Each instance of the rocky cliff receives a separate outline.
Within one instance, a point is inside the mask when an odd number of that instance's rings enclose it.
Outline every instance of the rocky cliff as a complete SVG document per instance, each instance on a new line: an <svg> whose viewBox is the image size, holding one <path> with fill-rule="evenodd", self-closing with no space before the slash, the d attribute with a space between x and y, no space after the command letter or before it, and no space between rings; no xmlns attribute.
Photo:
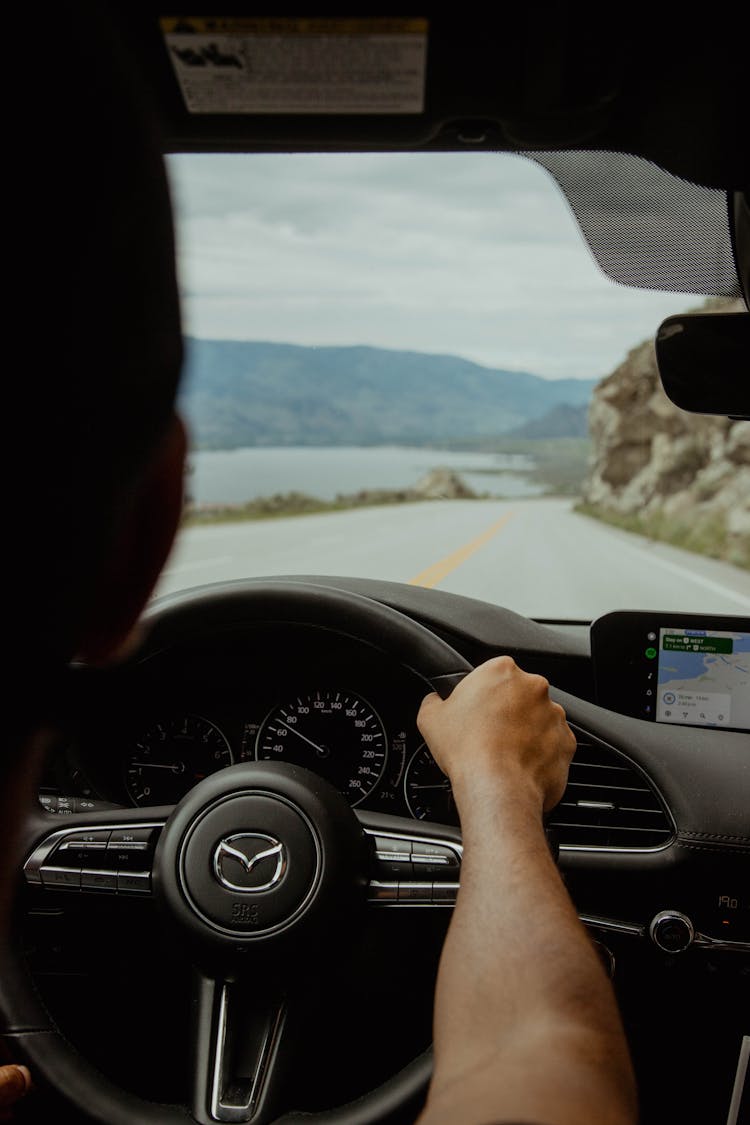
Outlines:
<svg viewBox="0 0 750 1125"><path fill-rule="evenodd" d="M630 351L623 363L596 387L588 416L594 456L584 490L584 510L658 538L750 567L750 422L735 422L722 418L688 414L675 407L666 397L659 382L653 341L645 341ZM715 299L707 302L702 311L741 311L741 303Z"/></svg>

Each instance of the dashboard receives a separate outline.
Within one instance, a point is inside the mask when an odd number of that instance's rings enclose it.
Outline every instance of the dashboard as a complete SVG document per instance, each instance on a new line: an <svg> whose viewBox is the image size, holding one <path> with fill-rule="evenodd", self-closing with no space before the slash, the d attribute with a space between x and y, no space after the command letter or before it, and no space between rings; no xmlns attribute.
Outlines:
<svg viewBox="0 0 750 1125"><path fill-rule="evenodd" d="M143 807L176 804L199 780L224 767L246 761L275 761L303 766L320 774L345 794L352 806L457 824L450 801L428 803L424 789L429 757L416 727L415 716L428 687L414 672L394 666L381 651L344 635L303 625L269 626L257 625L190 642L136 664L126 674L100 678L77 732L55 749L39 797L49 812L82 811L118 805Z"/></svg>
<svg viewBox="0 0 750 1125"><path fill-rule="evenodd" d="M553 694L565 707L579 743L565 796L550 818L550 833L572 899L614 976L646 1104L665 1110L664 1090L674 1089L688 1057L713 1075L702 1121L723 1120L712 1099L730 1086L750 1004L750 743L747 731L660 722L596 705L597 686L588 627L535 622L503 609L442 592L375 581L301 576L279 582L257 580L173 595L154 605L144 648L127 666L72 671L69 713L43 779L39 797L52 828L81 822L81 812L112 824L140 809L160 824L195 785L229 765L254 761L303 766L329 780L346 798L368 831L415 836L456 837L457 818L449 786L424 746L415 719L430 678L375 625L366 636L333 606L339 595L364 599L413 621L472 665L504 652L550 680ZM348 978L340 994L350 992L389 1049L368 1054L390 1071L428 1037L431 988L449 911L381 911L377 927L388 934L384 961L371 947L352 971L366 994L360 996ZM137 984L128 978L120 1000L165 988L164 974L151 975L152 944L136 950L153 929L143 921L133 930L121 896L92 894L87 934L97 935L108 917L107 944L85 947L111 988L113 962L137 966ZM689 1021L698 1006L721 1010L721 1030L688 1049L663 1023ZM30 921L67 916L72 892L30 888ZM64 975L46 943L36 948L41 985L58 1005ZM382 905L421 905L421 900L399 901L401 883L384 883ZM143 1074L158 1045L149 1043L137 1013L123 1035L136 1027L144 1045ZM79 956L84 935L79 918L68 933L68 957ZM366 1086L379 1077L358 1056L347 1064ZM657 633L659 650L667 647L654 623L640 621L630 631L641 645L643 628ZM165 1096L161 1074L153 1073L143 1096ZM293 594L312 609L277 612ZM183 996L177 983L169 1002L179 1020ZM691 1113L696 1094L685 1086L683 1109ZM409 867L409 856L392 855L393 870ZM678 620L669 618L663 635L673 639ZM352 1046L343 1035L338 1047L344 1058ZM84 1044L94 1058L100 1046L95 1039ZM112 1069L111 1051L100 1064ZM53 941L65 949L58 928Z"/></svg>
<svg viewBox="0 0 750 1125"><path fill-rule="evenodd" d="M207 775L239 762L268 761L310 768L343 792L351 806L445 824L459 825L449 781L438 768L416 729L415 716L427 685L417 674L394 665L381 651L352 637L302 625L255 625L186 643L140 662L126 675L117 677L86 708L87 719L72 740L54 754L39 796L43 808L56 814L121 805L143 807L176 804ZM665 627L663 614L611 613L592 624L592 664L596 698L618 713L658 722L747 732L750 724L750 637L743 620L689 615ZM654 786L623 755L599 745L588 765L600 783L618 771L640 792L640 817L617 830L612 820L609 841L623 843L640 826L640 844L664 844L675 835L669 810ZM564 810L574 808L579 822L569 844L601 843L582 820L592 811L605 821L608 810L591 782L583 795L583 757L592 757L592 740L579 730L579 749L568 793L553 822L564 825Z"/></svg>
<svg viewBox="0 0 750 1125"><path fill-rule="evenodd" d="M73 676L72 712L48 764L39 795L43 809L59 817L108 809L173 806L205 777L243 761L271 762L308 768L328 780L356 810L457 827L458 820L449 784L430 755L415 725L419 704L431 686L427 677L393 652L386 635L364 638L324 609L307 621L301 613L247 614L244 597L263 600L264 583L258 580L172 596L152 608L154 626L141 654L126 666L103 671L81 669ZM648 864L666 874L679 859L724 859L724 871L750 850L750 740L746 731L658 722L655 712L640 717L643 689L627 691L631 679L670 676L661 659L651 662L648 636L659 635L656 615L610 614L592 627L595 646L605 654L593 662L587 628L543 625L502 609L459 596L375 581L314 578L289 582L311 603L320 595L342 591L394 608L449 644L470 666L506 651L525 669L546 675L567 711L579 742L564 799L549 819L565 861L590 877L604 865L611 873ZM729 912L699 879L689 894L690 915L717 937L750 940L750 900L735 876ZM741 619L721 619L722 635L741 637L734 667L734 714L745 714L748 676ZM709 620L690 616L688 635ZM596 706L597 690L613 709ZM716 660L697 651L692 660Z"/></svg>

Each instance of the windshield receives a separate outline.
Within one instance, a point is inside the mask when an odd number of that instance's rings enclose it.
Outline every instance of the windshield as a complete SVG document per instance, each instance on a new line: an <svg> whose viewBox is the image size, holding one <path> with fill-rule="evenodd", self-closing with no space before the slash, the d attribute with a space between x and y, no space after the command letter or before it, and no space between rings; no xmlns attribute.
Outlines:
<svg viewBox="0 0 750 1125"><path fill-rule="evenodd" d="M496 153L172 156L187 361L181 406L192 435L184 527L157 593L233 578L295 574L370 577L433 587L489 601L538 618L590 620L609 610L627 608L743 613L750 609L750 517L742 475L747 473L748 424L682 415L661 394L650 342L664 317L701 304L702 298L614 286L599 272L556 185L541 168L522 158Z"/></svg>

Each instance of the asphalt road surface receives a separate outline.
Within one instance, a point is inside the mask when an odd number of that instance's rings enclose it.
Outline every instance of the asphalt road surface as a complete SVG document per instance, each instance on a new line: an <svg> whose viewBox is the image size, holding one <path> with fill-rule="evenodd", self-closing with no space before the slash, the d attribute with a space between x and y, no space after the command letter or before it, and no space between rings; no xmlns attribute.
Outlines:
<svg viewBox="0 0 750 1125"><path fill-rule="evenodd" d="M299 574L343 575L386 579L441 589L493 602L530 616L589 620L613 609L632 609L741 614L750 612L750 572L627 533L571 511L573 502L557 498L515 501L439 501L192 528L182 533L156 594L228 579Z"/></svg>

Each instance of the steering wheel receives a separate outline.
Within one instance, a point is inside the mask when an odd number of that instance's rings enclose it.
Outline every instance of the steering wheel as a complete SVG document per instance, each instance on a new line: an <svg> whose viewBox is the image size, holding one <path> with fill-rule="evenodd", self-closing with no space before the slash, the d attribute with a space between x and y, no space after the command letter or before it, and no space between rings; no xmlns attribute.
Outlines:
<svg viewBox="0 0 750 1125"><path fill-rule="evenodd" d="M261 1125L310 1119L364 1125L380 1121L425 1090L432 1067L429 1051L361 1100L324 1113L305 1113L293 1103L289 1079L293 1072L295 1006L303 981L289 966L304 960L294 952L355 931L368 911L388 905L455 901L461 852L458 829L352 809L341 793L310 771L281 763L249 762L225 768L201 781L175 807L139 808L73 815L53 824L41 810L29 814L20 836L20 861L26 882L45 888L77 887L81 896L96 889L96 858L100 849L121 849L118 871L100 870L98 887L133 897L151 895L194 964L192 1059L193 1084L190 1110L144 1101L111 1082L79 1055L53 1024L19 955L11 919L1 919L0 946L6 951L0 977L0 1003L4 1033L14 1059L28 1063L38 1085L49 1085L82 1117L114 1125L231 1121ZM333 630L371 644L417 674L429 689L445 697L472 666L440 638L399 612L361 595L306 583L249 581L169 596L149 610L146 657L204 633L256 624L305 624ZM404 855L424 863L422 878L389 878ZM446 863L454 874L443 884L430 882L429 872Z"/></svg>

